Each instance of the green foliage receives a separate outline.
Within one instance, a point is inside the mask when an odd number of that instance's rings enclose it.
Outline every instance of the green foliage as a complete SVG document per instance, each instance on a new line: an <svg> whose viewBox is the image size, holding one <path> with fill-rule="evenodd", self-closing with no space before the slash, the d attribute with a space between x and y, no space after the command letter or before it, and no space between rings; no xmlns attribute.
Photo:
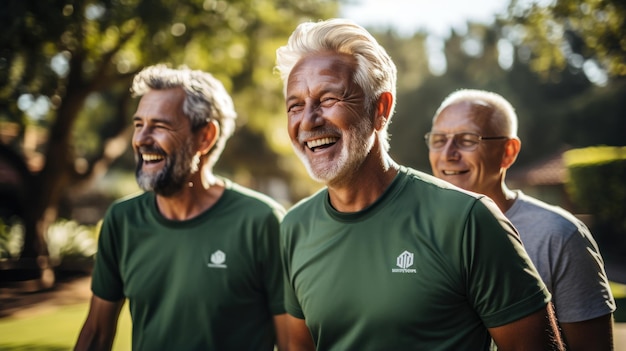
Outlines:
<svg viewBox="0 0 626 351"><path fill-rule="evenodd" d="M273 74L275 49L286 42L287 37L300 21L332 17L337 13L338 3L328 0L288 1L252 0L183 0L179 1L153 0L118 0L56 1L45 2L9 0L3 16L8 25L1 42L0 61L7 68L0 71L0 115L3 119L26 123L16 105L17 98L26 93L49 98L53 107L42 122L45 126L69 122L73 132L71 145L75 156L82 158L91 164L97 161L104 152L106 139L117 135L123 123L129 124L133 106L122 106L133 74L145 66L163 61L174 66L184 65L213 73L233 94L240 117L239 125L264 134L271 143L263 148L276 148L281 155L289 144L285 137L277 138L273 130L283 126L281 83ZM78 112L77 122L59 120L73 117L62 115L58 112L63 104L76 104L68 108ZM58 66L51 64L56 57ZM49 142L56 142L54 134Z"/></svg>
<svg viewBox="0 0 626 351"><path fill-rule="evenodd" d="M529 7L528 1L512 0L509 10L511 23L518 24L516 32L521 33L522 44L533 53L530 63L533 70L547 76L552 69L560 71L569 66L582 66L582 60L593 58L613 76L626 76L626 41L622 38L626 28L626 4L620 0L562 0L552 1L549 5L543 6L533 2Z"/></svg>
<svg viewBox="0 0 626 351"><path fill-rule="evenodd" d="M624 133L626 122L622 112L626 109L626 83L618 79L610 80L605 87L593 86L580 69L568 69L553 75L548 82L532 70L528 63L516 57L511 67L502 68L499 63L498 37L507 27L490 26L473 24L466 35L453 34L445 43L443 51L447 64L447 71L439 76L430 75L420 61L413 65L407 64L399 65L400 80L408 76L414 77L423 76L423 80L413 87L403 84L399 81L397 110L390 126L392 154L397 161L428 172L430 168L427 149L423 142L423 135L430 130L433 114L443 99L453 91L464 88L483 89L499 93L511 102L515 108L519 119L519 129L518 134L522 141L522 150L513 168L521 167L554 154L565 148L578 148L593 145L625 145ZM383 41L395 43L386 45L390 54L396 61L410 63L416 57L427 57L424 45L414 38L388 38L385 33L376 33ZM480 41L483 50L473 56L464 49L464 42L470 38Z"/></svg>
<svg viewBox="0 0 626 351"><path fill-rule="evenodd" d="M618 220L624 223L616 227L626 234L626 218L624 218L624 204L626 204L626 165L626 147L614 147L601 146L570 150L564 153L564 159L570 175L567 188L572 198L581 208L595 215L601 222Z"/></svg>
<svg viewBox="0 0 626 351"><path fill-rule="evenodd" d="M31 1L21 2L10 0L7 15L10 30L3 39L3 49L0 54L8 69L0 71L0 101L0 116L18 121L21 115L16 113L15 102L22 93L48 96L56 108L65 100L71 77L75 77L82 90L95 93L83 107L73 137L77 153L90 159L108 134L104 130L117 112L114 108L121 95L128 95L129 77L144 66L160 62L167 62L174 66L183 65L211 72L233 92L241 118L240 125L249 124L256 131L270 130L282 121L280 83L272 71L275 49L284 42L298 22L331 17L337 12L338 3L326 0L297 1L241 0L228 1L210 0L159 1L154 0L112 1L60 1L48 2L44 5ZM68 66L69 72L61 74L55 72L50 62L56 55ZM47 117L52 124L57 117L52 110ZM285 145L284 137L279 143Z"/></svg>
<svg viewBox="0 0 626 351"><path fill-rule="evenodd" d="M565 160L569 167L581 167L599 165L622 160L626 160L626 147L594 146L596 147L590 147L570 150L564 154Z"/></svg>
<svg viewBox="0 0 626 351"><path fill-rule="evenodd" d="M71 220L60 219L51 225L46 233L46 240L49 254L53 262L59 263L65 258L93 258L97 249L97 237L99 229L97 226L89 226L83 225ZM0 218L0 258L18 258L23 243L24 233L24 229L22 223L18 221L8 224L3 223Z"/></svg>
<svg viewBox="0 0 626 351"><path fill-rule="evenodd" d="M46 240L48 247L48 251L51 259L60 261L64 258L77 257L81 258L84 257L89 258L94 256L97 250L97 227L81 225L75 221L61 219L49 226L46 236Z"/></svg>
<svg viewBox="0 0 626 351"><path fill-rule="evenodd" d="M274 131L283 127L284 115L280 81L272 74L276 47L285 43L289 34L301 21L332 17L337 13L338 2L328 0L283 0L279 2L268 0L53 0L44 2L32 0L7 0L0 15L3 26L0 41L0 121L12 121L19 129L17 136L2 142L18 148L25 147L19 153L37 161L27 184L29 205L25 210L25 240L22 254L31 257L47 254L42 243L45 229L53 220L61 201L103 175L115 160L122 156L129 145L129 126L134 104L129 95L130 80L143 67L157 63L167 63L175 67L183 65L213 73L232 94L240 117L238 128L249 129L249 135L261 135L263 141L256 150L245 150L253 153L260 149L270 157L257 163L263 171L245 169L248 174L271 173L262 182L267 183L288 173L280 156L288 143ZM239 170L248 167L235 157L220 161L220 168L237 180ZM35 140L36 147L27 150L23 141L25 128L34 124L46 131ZM22 97L30 97L30 101L48 101L49 109L29 110Z"/></svg>
<svg viewBox="0 0 626 351"><path fill-rule="evenodd" d="M564 155L564 159L568 168L570 176L566 188L574 201L582 210L594 215L594 234L598 237L598 241L605 246L607 251L623 253L626 248L626 218L624 214L624 207L626 203L626 158L626 147L609 147L603 146L569 150Z"/></svg>
<svg viewBox="0 0 626 351"><path fill-rule="evenodd" d="M5 223L0 217L0 259L17 258L22 247L23 243L23 232L24 232L22 224L18 221L10 221L9 223Z"/></svg>

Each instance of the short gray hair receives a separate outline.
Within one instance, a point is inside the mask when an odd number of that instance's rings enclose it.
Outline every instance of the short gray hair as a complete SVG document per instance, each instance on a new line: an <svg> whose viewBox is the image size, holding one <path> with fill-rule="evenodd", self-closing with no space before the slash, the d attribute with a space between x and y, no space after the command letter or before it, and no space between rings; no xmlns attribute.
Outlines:
<svg viewBox="0 0 626 351"><path fill-rule="evenodd" d="M277 60L276 71L280 74L284 87L283 93L286 93L287 82L292 69L302 58L312 54L329 51L351 55L357 61L357 67L354 77L354 82L361 87L365 94L366 112L370 114L374 112L374 105L383 92L391 92L393 99L390 116L386 116L389 122L394 112L396 100L396 91L397 69L391 58L385 50L367 30L352 21L345 19L330 19L325 21L300 23L291 35L286 45L276 50ZM389 150L389 143L387 130L389 123L385 124L381 132L381 141L385 150Z"/></svg>
<svg viewBox="0 0 626 351"><path fill-rule="evenodd" d="M499 131L506 134L510 137L517 137L518 127L518 118L515 110L508 100L496 93L482 90L468 89L460 89L452 93L445 98L435 113L433 118L433 122L445 108L451 105L463 102L476 103L483 103L489 105L493 111L493 116L498 117L495 119L490 119L490 124Z"/></svg>
<svg viewBox="0 0 626 351"><path fill-rule="evenodd" d="M204 126L213 120L219 124L220 132L217 142L208 154L208 161L211 166L215 164L224 149L226 142L232 135L235 129L235 121L237 116L232 99L221 82L208 73L200 70L192 70L184 66L177 69L170 68L164 64L158 64L145 68L134 77L131 89L132 97L138 97L142 96L151 90L161 90L175 88L182 88L185 93L185 99L183 103L183 113L190 119L192 130L196 130Z"/></svg>

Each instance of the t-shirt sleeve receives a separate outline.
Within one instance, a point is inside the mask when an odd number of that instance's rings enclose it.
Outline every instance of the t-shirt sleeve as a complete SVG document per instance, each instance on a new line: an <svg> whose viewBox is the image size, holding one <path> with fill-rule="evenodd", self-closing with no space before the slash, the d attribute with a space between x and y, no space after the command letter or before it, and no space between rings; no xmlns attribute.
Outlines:
<svg viewBox="0 0 626 351"><path fill-rule="evenodd" d="M270 311L275 315L285 313L284 303L283 278L283 273L282 264L279 251L279 231L280 215L272 214L265 219L263 234L264 252L262 265L263 269L264 284L268 298Z"/></svg>
<svg viewBox="0 0 626 351"><path fill-rule="evenodd" d="M281 233L280 248L284 274L284 285L283 283L285 308L289 314L297 318L304 319L304 314L296 296L295 288L291 276L291 266L290 266L292 250L290 237L287 232L288 225L281 225Z"/></svg>
<svg viewBox="0 0 626 351"><path fill-rule="evenodd" d="M560 322L570 323L583 321L599 317L614 312L616 307L609 285L608 279L604 270L604 263L594 239L588 229L580 223L578 228L572 235L568 236L557 256L558 261L554 269L553 280L556 287L553 292L556 311Z"/></svg>
<svg viewBox="0 0 626 351"><path fill-rule="evenodd" d="M300 305L296 297L294 288L287 277L285 277L284 291L285 301L285 308L288 313L293 316L300 319L305 319L304 314Z"/></svg>
<svg viewBox="0 0 626 351"><path fill-rule="evenodd" d="M483 197L475 204L467 220L463 242L465 255L466 275L468 290L468 298L487 327L495 327L507 324L527 316L543 308L550 300L551 296L523 247L518 235L514 228L506 218L489 198Z"/></svg>
<svg viewBox="0 0 626 351"><path fill-rule="evenodd" d="M92 290L95 295L103 299L110 301L115 301L124 298L122 277L120 275L118 253L119 245L116 241L116 228L114 224L112 209L109 209L105 215L98 239L98 245L92 278Z"/></svg>

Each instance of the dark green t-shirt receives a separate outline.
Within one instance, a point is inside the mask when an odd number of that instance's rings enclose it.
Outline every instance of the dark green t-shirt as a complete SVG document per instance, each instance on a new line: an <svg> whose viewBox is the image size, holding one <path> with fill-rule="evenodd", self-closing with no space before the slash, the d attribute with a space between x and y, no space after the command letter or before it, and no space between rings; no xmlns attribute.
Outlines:
<svg viewBox="0 0 626 351"><path fill-rule="evenodd" d="M526 254L514 229L489 198L452 189L450 185L425 174L402 167L399 174L380 199L364 210L354 213L340 213L332 208L325 189L293 207L286 215L281 226L281 248L286 274L286 310L293 316L305 319L319 350L488 350L491 339L486 328L503 325L526 316L544 307L551 298Z"/></svg>
<svg viewBox="0 0 626 351"><path fill-rule="evenodd" d="M197 217L186 221L174 221L166 219L158 212L154 193L150 192L116 203L108 210L103 223L93 277L92 288L95 295L110 301L128 298L133 324L132 342L134 350L273 350L275 339L272 315L284 313L282 268L278 251L278 233L280 220L285 209L267 197L227 181L227 187L223 195L213 207Z"/></svg>

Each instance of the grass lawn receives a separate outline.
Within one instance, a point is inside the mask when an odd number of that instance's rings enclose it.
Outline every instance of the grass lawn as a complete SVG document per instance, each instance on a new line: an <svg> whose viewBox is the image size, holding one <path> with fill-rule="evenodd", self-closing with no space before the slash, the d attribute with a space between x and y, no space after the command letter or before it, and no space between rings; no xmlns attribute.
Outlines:
<svg viewBox="0 0 626 351"><path fill-rule="evenodd" d="M614 318L616 322L626 323L626 285L610 282L610 286L615 299L617 305L617 309L614 314Z"/></svg>
<svg viewBox="0 0 626 351"><path fill-rule="evenodd" d="M33 316L11 317L0 319L0 350L5 351L66 351L72 349L88 312L88 303L74 305L60 306ZM118 330L113 349L115 351L131 351L131 328L130 315L126 305L122 311L118 325Z"/></svg>

